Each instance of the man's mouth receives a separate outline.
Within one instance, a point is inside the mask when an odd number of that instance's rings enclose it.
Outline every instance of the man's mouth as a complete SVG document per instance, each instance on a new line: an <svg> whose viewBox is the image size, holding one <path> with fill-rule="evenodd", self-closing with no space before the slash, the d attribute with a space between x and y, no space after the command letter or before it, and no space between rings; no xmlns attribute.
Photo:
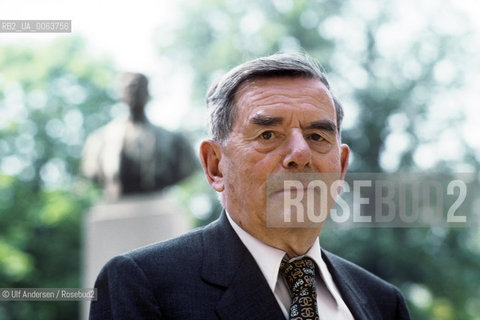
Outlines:
<svg viewBox="0 0 480 320"><path fill-rule="evenodd" d="M287 194L299 194L297 193L307 194L309 191L312 192L318 191L318 188L310 187L308 185L304 185L302 186L291 186L287 188L280 188L275 191L270 193L270 195Z"/></svg>

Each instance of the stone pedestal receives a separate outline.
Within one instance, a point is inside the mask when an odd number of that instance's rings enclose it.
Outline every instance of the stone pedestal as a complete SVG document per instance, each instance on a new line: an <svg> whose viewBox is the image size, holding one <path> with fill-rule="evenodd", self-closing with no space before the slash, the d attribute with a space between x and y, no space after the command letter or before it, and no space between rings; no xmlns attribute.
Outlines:
<svg viewBox="0 0 480 320"><path fill-rule="evenodd" d="M176 203L163 194L153 194L153 195L129 197L113 203L100 204L92 208L87 215L84 226L84 288L92 288L98 274L105 263L114 256L148 244L172 238L184 233L191 229L191 223ZM89 303L84 303L82 310L82 319L88 319Z"/></svg>

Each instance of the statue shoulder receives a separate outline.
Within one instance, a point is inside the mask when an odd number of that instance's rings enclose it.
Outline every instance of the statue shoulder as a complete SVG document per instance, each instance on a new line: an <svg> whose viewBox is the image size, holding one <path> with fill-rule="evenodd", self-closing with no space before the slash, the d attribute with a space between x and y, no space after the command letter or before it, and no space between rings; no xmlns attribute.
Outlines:
<svg viewBox="0 0 480 320"><path fill-rule="evenodd" d="M91 133L88 137L89 140L109 140L113 137L117 137L125 132L127 121L126 119L116 119L97 129Z"/></svg>

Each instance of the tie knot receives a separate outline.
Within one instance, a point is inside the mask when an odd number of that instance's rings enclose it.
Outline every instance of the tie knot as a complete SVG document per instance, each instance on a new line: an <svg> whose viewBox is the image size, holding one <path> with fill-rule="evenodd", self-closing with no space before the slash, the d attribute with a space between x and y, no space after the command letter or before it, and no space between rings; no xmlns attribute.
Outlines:
<svg viewBox="0 0 480 320"><path fill-rule="evenodd" d="M315 286L315 264L313 260L308 257L304 257L300 259L289 262L286 254L280 265L280 271L285 278L290 289L292 295L293 295L301 291L304 291Z"/></svg>

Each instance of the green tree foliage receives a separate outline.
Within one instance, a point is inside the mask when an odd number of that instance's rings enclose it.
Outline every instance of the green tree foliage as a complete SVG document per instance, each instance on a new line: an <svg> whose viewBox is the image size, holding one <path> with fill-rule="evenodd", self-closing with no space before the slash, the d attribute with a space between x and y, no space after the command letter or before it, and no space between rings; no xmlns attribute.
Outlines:
<svg viewBox="0 0 480 320"><path fill-rule="evenodd" d="M76 178L83 144L87 134L108 120L113 100L110 94L113 75L112 67L105 61L91 59L86 53L84 42L76 37L35 48L15 45L0 47L0 287L12 288L21 287L46 288L81 287L81 229L84 213L98 195L98 191ZM0 319L78 319L79 305L74 302L1 302L0 307Z"/></svg>
<svg viewBox="0 0 480 320"><path fill-rule="evenodd" d="M449 116L440 102L451 99L450 95L465 84L464 76L468 71L468 28L464 19L447 6L423 8L428 16L417 16L424 1L409 10L411 19L401 23L396 11L403 1L384 2L283 0L261 1L246 0L234 1L209 0L188 3L185 7L182 22L169 39L161 38L158 44L160 53L171 58L174 63L192 66L194 72L192 104L204 108L203 97L210 82L230 68L248 59L277 52L303 49L318 59L328 72L334 89L346 106L346 118L343 140L351 146L353 159L350 170L358 172L418 171L419 149L447 129L456 129L462 122L461 111ZM333 228L322 232L322 246L354 261L397 285L403 290L415 319L479 319L480 249L478 245L478 229L415 228L411 229L364 228L356 229ZM468 164L470 168L479 168L473 152L467 152L447 161L438 158L429 169L454 170L458 164ZM200 224L209 221L219 212L215 196L209 196L214 202L211 215L202 217ZM457 18L453 32L439 17ZM446 114L441 121L432 122L432 114ZM188 194L207 194L204 183L201 191L189 190ZM469 150L460 137L457 142ZM447 105L448 110L456 105Z"/></svg>

